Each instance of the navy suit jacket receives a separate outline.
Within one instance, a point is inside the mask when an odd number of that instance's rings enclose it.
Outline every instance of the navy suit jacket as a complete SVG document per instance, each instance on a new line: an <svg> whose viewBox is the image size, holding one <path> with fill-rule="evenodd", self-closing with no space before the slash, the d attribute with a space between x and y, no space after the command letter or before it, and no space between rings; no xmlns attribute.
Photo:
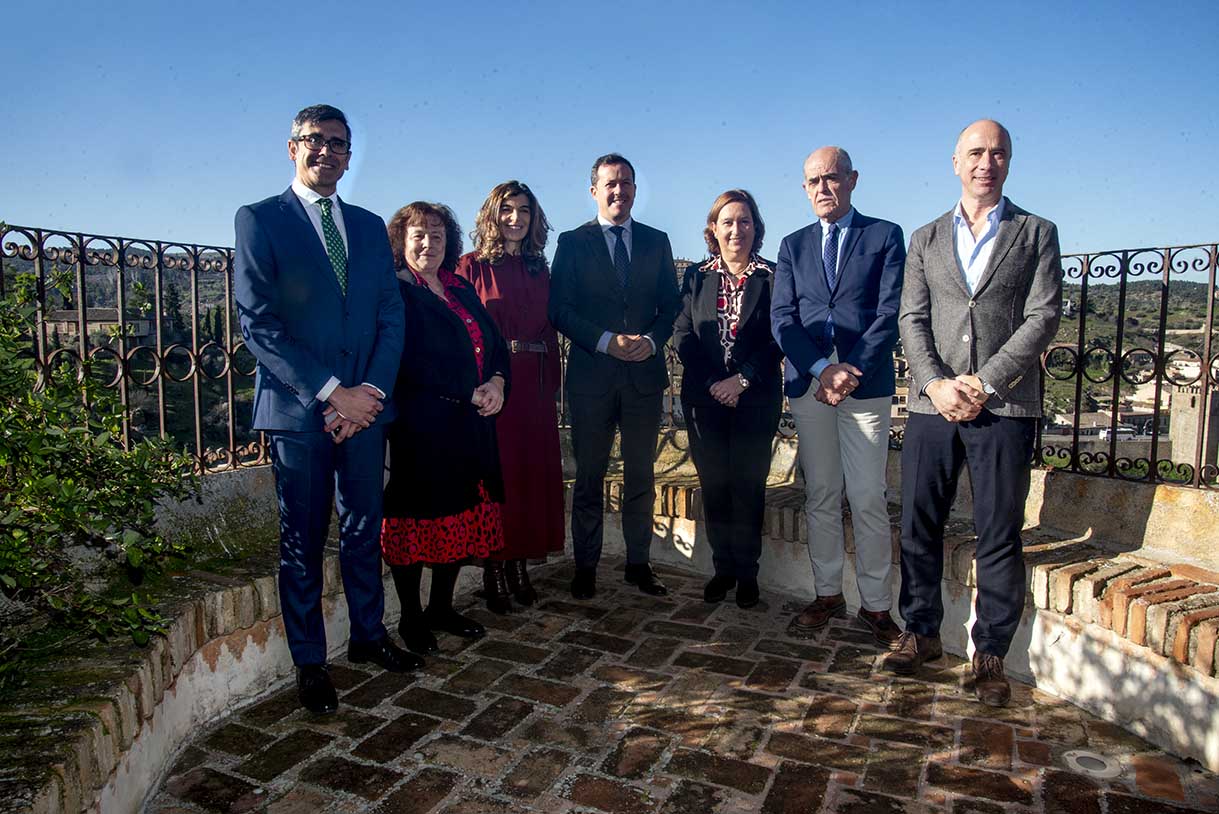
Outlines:
<svg viewBox="0 0 1219 814"><path fill-rule="evenodd" d="M622 370L642 394L662 391L668 383L664 346L672 334L674 321L681 306L670 242L665 233L635 221L632 228L632 246L629 284L625 289L619 282L601 225L595 219L571 231L560 234L552 267L548 316L555 328L571 340L566 373L566 387L572 394L602 396L610 391ZM651 335L657 354L641 362L627 363L595 349L604 332Z"/></svg>
<svg viewBox="0 0 1219 814"><path fill-rule="evenodd" d="M900 304L905 252L903 235L899 225L855 212L840 252L835 288L829 289L822 260L822 230L819 220L793 233L782 240L777 263L771 313L771 329L784 355L784 390L789 397L801 397L815 384L810 371L814 363L837 350L839 362L850 363L862 371L859 385L851 397L862 399L891 396L896 392L892 353L897 337L897 316ZM827 338L826 322L832 316L833 342Z"/></svg>
<svg viewBox="0 0 1219 814"><path fill-rule="evenodd" d="M391 395L404 343L404 311L384 222L373 213L339 200L348 240L348 290L344 297L323 245L292 188L280 195L240 208L235 216L235 295L243 338L258 362L255 387L253 430L322 431L324 406L315 396L333 375L344 387L353 387L366 382ZM393 402L388 400L376 423L386 423L394 418Z"/></svg>

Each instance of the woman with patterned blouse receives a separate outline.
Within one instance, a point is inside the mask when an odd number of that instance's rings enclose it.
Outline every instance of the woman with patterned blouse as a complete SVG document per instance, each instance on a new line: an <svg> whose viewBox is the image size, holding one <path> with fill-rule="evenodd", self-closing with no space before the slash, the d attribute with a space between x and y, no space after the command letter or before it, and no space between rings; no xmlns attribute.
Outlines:
<svg viewBox="0 0 1219 814"><path fill-rule="evenodd" d="M782 402L780 352L770 332L770 300L773 283L773 265L758 256L765 228L753 196L736 188L720 194L710 210L704 234L711 258L687 270L683 286L683 304L672 338L683 365L681 399L692 455L699 477L715 573L704 589L705 602L720 602L735 586L737 606L748 609L760 601L757 579L766 481Z"/></svg>

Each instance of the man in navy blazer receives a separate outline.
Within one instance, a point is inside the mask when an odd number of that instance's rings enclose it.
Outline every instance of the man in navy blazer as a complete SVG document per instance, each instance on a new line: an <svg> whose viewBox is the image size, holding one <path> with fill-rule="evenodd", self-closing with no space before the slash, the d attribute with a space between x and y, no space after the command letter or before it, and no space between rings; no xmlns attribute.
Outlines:
<svg viewBox="0 0 1219 814"><path fill-rule="evenodd" d="M403 351L404 314L383 221L372 213L339 200L335 190L350 161L351 133L342 111L324 104L303 109L294 119L287 151L295 166L295 180L283 194L243 207L236 213L235 294L244 341L257 360L253 428L268 434L280 508L280 603L302 704L313 713L334 712L338 701L325 666L328 651L321 604L323 550L334 504L339 516L341 570L350 621L349 660L374 662L393 672L421 666L423 661L391 644L382 621L384 599L379 545L384 453L383 427L394 417L388 398Z"/></svg>
<svg viewBox="0 0 1219 814"><path fill-rule="evenodd" d="M799 458L805 479L809 550L815 578L816 600L791 622L789 633L808 638L847 610L841 584L845 545L842 506L844 479L854 535L857 585L860 597L859 617L882 647L891 647L902 633L890 617L892 544L885 490L890 410L895 387L892 353L896 338L905 251L901 227L857 212L850 203L858 178L846 150L831 146L816 150L805 160L803 185L818 220L784 239L779 250L772 307L772 331L785 356L784 384L799 437Z"/></svg>

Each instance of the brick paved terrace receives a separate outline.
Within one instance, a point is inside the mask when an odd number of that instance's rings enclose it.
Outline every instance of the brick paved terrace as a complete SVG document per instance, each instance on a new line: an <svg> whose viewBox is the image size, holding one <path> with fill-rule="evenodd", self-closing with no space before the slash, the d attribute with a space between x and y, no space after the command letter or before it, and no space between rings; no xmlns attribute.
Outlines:
<svg viewBox="0 0 1219 814"><path fill-rule="evenodd" d="M673 594L665 600L650 598L620 582L621 562L602 562L597 599L576 604L566 592L572 566L568 560L537 570L540 606L502 618L471 610L490 630L487 638L474 644L442 636L442 652L418 675L396 675L337 662L332 669L342 705L336 715L315 719L300 709L290 683L199 734L181 755L147 808L153 814L200 812L432 812L450 814L537 812L602 812L632 814L951 812L1132 813L1219 810L1219 778L1043 692L1016 683L1011 707L995 711L974 701L966 662L950 656L917 679L898 679L877 670L881 653L857 623L840 619L816 640L798 641L785 636L786 623L803 602L771 594L750 611L701 602L703 576L659 567ZM1081 766L1071 758L1079 749L1104 758ZM1091 776L1085 769L1103 766L1112 777Z"/></svg>

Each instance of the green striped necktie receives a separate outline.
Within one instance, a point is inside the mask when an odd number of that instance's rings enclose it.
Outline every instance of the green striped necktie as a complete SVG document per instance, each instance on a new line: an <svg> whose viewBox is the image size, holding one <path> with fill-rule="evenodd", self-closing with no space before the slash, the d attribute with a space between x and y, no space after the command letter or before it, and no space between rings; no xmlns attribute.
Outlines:
<svg viewBox="0 0 1219 814"><path fill-rule="evenodd" d="M321 209L321 219L323 235L327 253L341 290L345 296L347 292L347 256L346 249L331 212L333 201L328 198L322 198L317 202Z"/></svg>

